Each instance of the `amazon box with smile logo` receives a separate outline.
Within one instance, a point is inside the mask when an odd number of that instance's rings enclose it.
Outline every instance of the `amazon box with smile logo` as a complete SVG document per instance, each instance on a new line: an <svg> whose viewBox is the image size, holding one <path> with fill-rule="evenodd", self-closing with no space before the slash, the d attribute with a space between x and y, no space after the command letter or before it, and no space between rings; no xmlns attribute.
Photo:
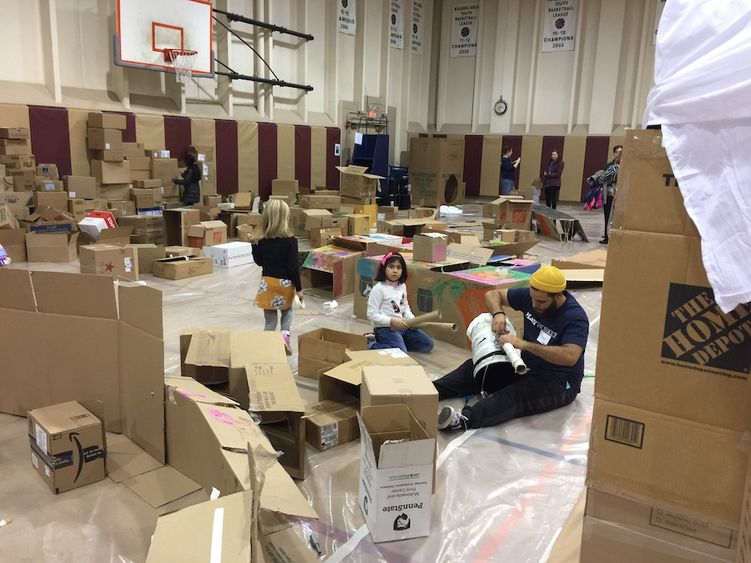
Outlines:
<svg viewBox="0 0 751 563"><path fill-rule="evenodd" d="M56 494L105 479L105 435L101 421L77 402L71 401L29 411L28 416L32 464L51 490Z"/></svg>

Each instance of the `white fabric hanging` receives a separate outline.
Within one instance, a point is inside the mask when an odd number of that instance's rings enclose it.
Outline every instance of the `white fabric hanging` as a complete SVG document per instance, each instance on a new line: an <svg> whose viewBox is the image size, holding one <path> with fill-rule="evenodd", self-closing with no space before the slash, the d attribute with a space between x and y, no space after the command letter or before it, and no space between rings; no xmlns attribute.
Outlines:
<svg viewBox="0 0 751 563"><path fill-rule="evenodd" d="M703 262L718 305L726 312L751 299L751 155L751 0L715 0L708 2L693 0L668 0L659 23L655 61L655 84L649 95L644 125L662 124L663 143L681 191L687 211L701 235Z"/></svg>

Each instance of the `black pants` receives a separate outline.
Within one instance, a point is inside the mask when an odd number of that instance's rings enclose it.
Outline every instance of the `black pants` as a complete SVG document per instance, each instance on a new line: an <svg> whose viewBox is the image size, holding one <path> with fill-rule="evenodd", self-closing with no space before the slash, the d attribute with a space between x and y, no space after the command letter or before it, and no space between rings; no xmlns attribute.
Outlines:
<svg viewBox="0 0 751 563"><path fill-rule="evenodd" d="M613 197L607 195L603 205L605 225L604 228L604 238L608 240L608 226L612 207L613 201Z"/></svg>
<svg viewBox="0 0 751 563"><path fill-rule="evenodd" d="M487 370L483 384L483 370L479 371L476 380L473 374L473 364L471 359L466 361L453 371L433 383L439 393L439 400L457 397L475 396L483 389L490 395L471 406L464 407L462 414L467 417L467 428L477 428L497 425L510 419L548 412L572 403L578 394L578 390L572 388L568 389L565 377L555 373L529 372L524 376L515 374L510 363L505 362L490 365Z"/></svg>
<svg viewBox="0 0 751 563"><path fill-rule="evenodd" d="M559 192L559 187L553 186L545 186L545 196L546 206L556 209L557 205L558 198Z"/></svg>

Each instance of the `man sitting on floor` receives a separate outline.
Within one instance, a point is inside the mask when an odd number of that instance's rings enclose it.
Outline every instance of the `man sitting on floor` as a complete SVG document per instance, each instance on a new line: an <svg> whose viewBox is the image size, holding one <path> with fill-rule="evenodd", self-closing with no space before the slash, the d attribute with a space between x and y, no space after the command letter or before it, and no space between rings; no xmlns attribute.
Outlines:
<svg viewBox="0 0 751 563"><path fill-rule="evenodd" d="M442 430L454 430L492 426L511 419L546 412L572 403L580 391L584 365L584 353L588 337L589 323L586 313L574 297L566 291L566 281L562 272L553 266L543 266L531 276L529 288L490 290L485 297L486 307L493 316L493 331L498 337L499 344L509 343L522 351L522 357L529 370L524 376L516 374L510 362L491 363L475 380L473 360L469 359L453 371L434 382L440 400L456 397L470 397L480 393L483 397L471 406L467 405L460 411L448 405L439 412L438 428ZM507 334L504 305L524 313L524 339Z"/></svg>

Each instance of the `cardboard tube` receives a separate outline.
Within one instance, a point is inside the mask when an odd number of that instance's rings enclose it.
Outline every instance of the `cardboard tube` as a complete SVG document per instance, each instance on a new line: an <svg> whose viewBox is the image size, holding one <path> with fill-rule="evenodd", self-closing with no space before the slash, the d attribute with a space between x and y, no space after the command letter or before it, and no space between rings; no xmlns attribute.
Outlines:
<svg viewBox="0 0 751 563"><path fill-rule="evenodd" d="M458 328L455 323L441 322L425 322L419 324L420 328L427 329L432 328L442 330L448 330L455 333L458 332Z"/></svg>
<svg viewBox="0 0 751 563"><path fill-rule="evenodd" d="M417 316L404 322L409 326L412 327L418 326L427 322L440 321L440 311L432 311L432 312Z"/></svg>

